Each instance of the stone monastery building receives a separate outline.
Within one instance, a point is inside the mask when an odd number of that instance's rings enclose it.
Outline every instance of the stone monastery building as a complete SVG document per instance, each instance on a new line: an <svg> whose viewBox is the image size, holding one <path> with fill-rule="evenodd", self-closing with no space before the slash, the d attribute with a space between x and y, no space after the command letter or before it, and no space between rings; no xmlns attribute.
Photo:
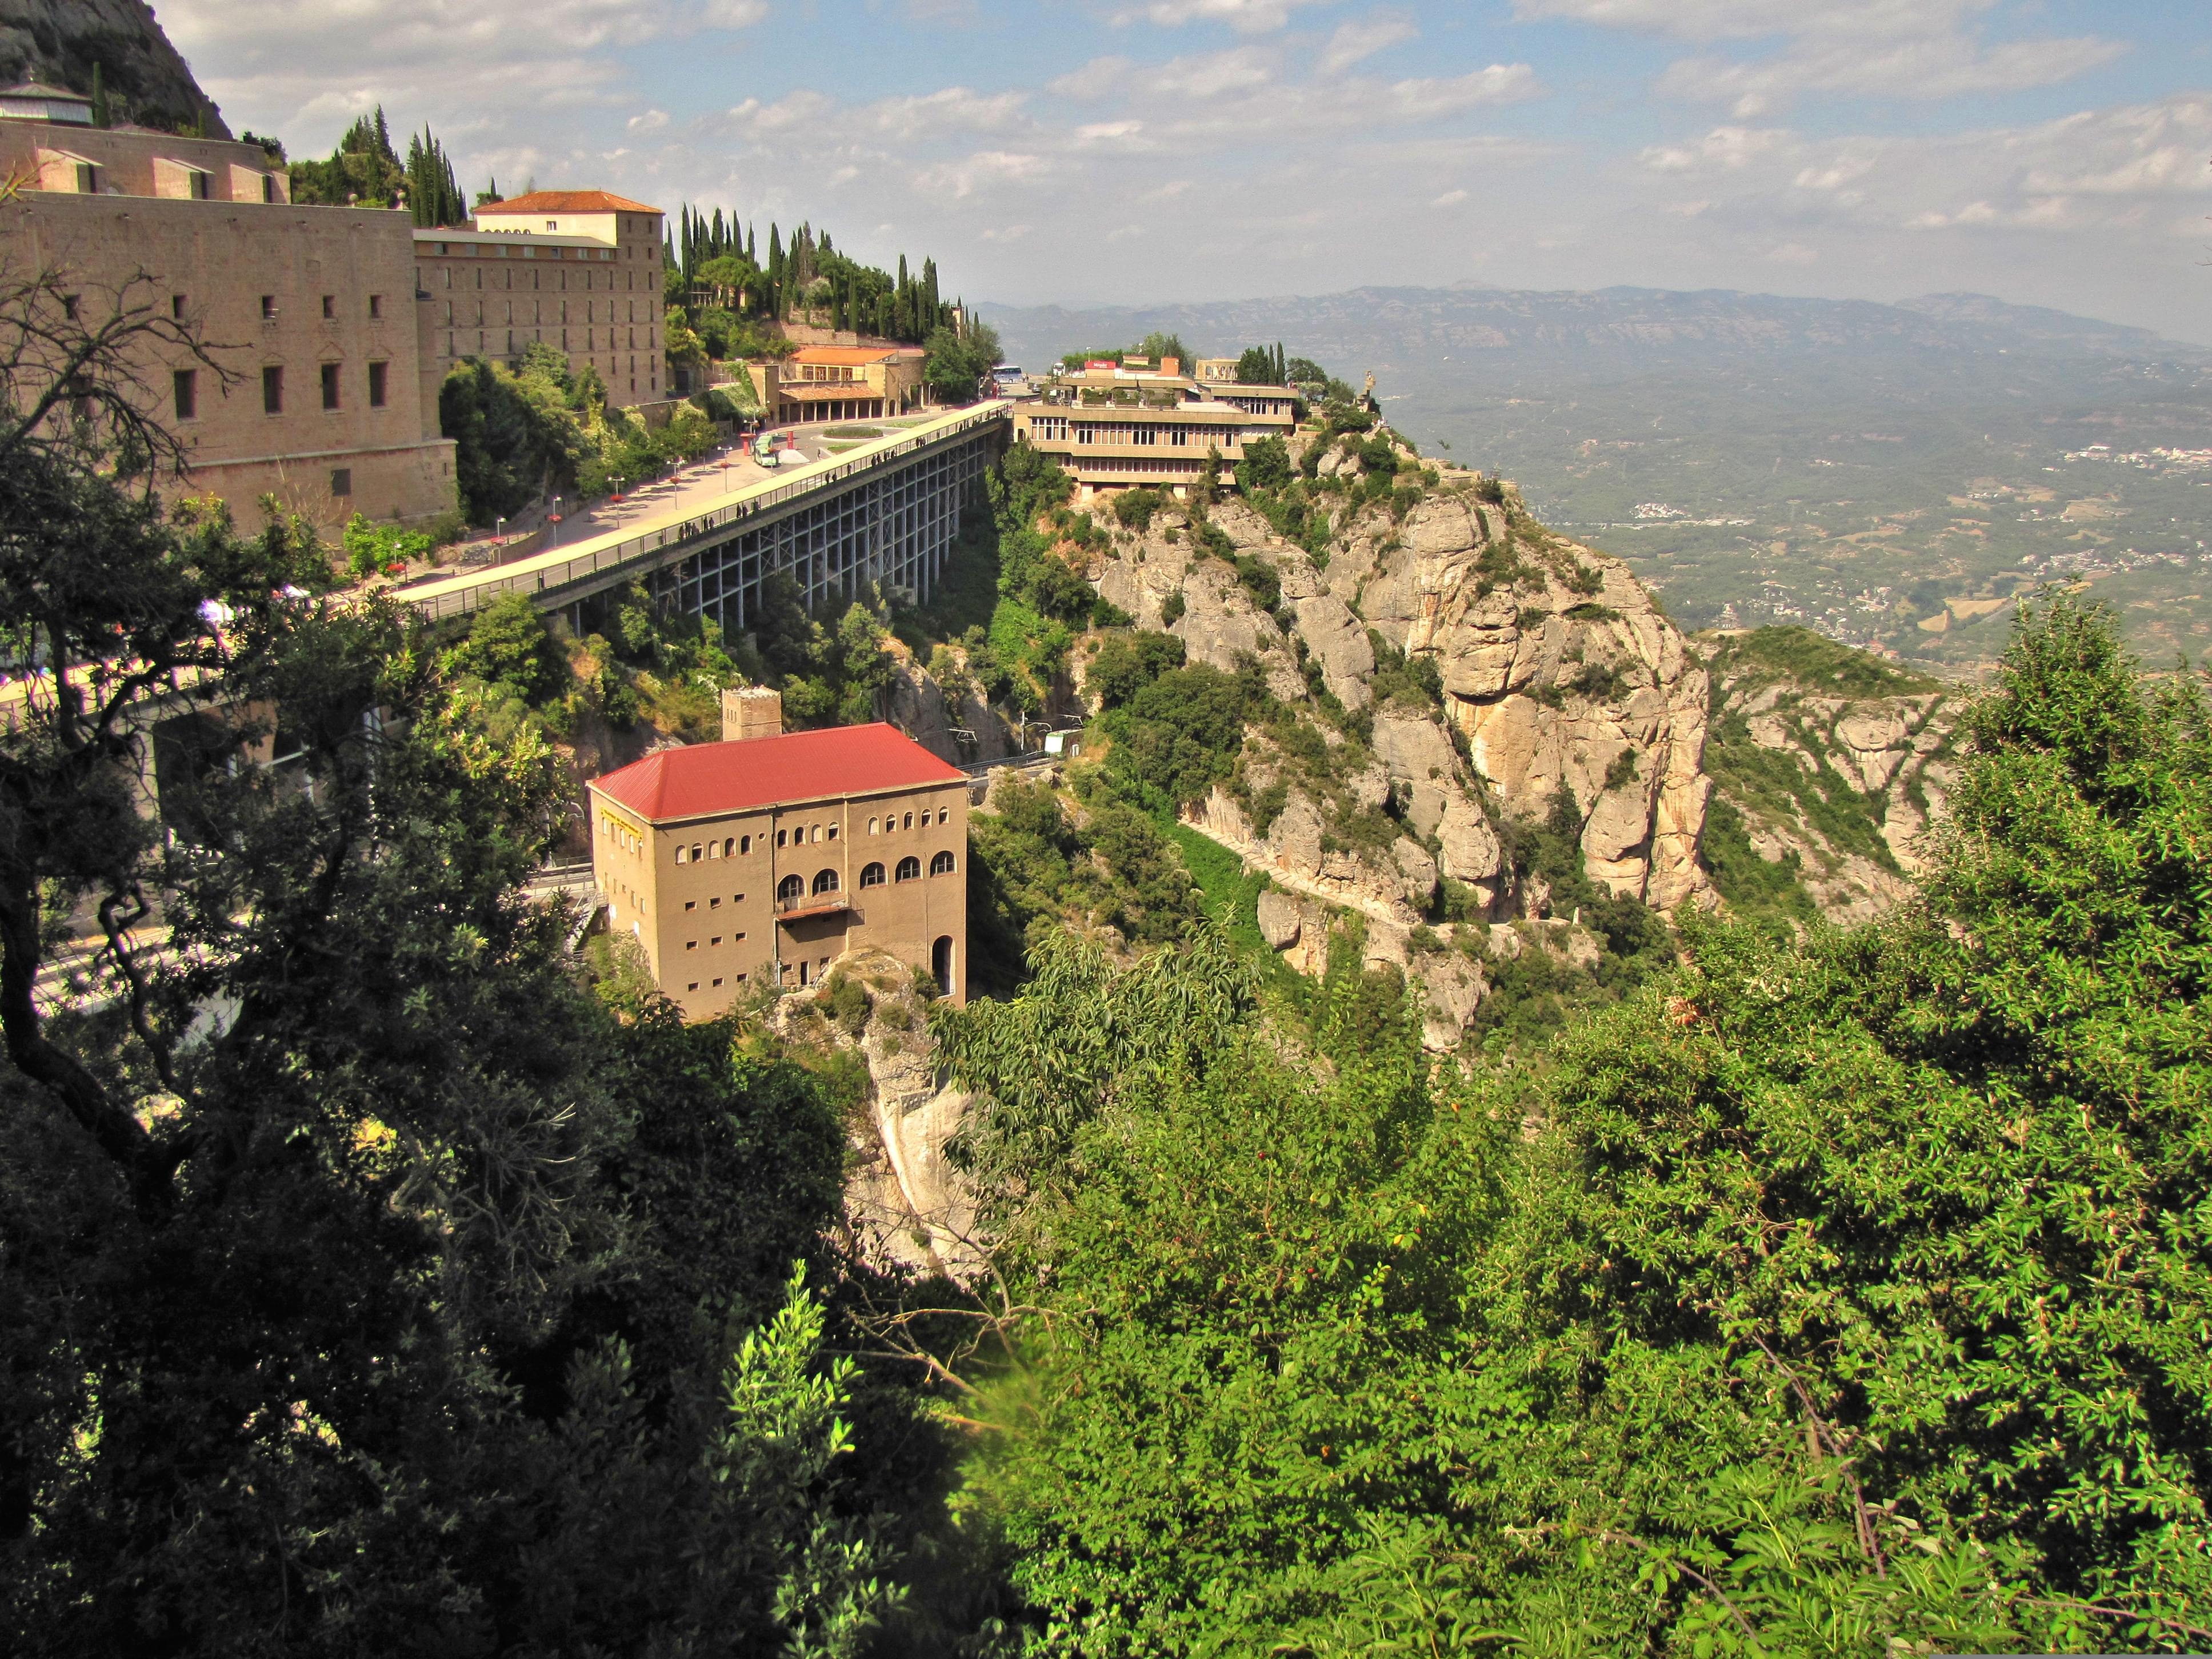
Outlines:
<svg viewBox="0 0 2212 1659"><path fill-rule="evenodd" d="M426 520L457 504L453 443L440 434L439 386L460 356L515 359L532 342L550 346L599 374L618 404L665 396L660 210L602 191L542 191L477 209L470 228L417 229L406 210L293 204L286 171L258 145L92 125L89 100L58 88L25 86L0 92L0 175L21 182L18 200L0 203L0 260L19 272L59 272L65 301L111 313L118 299L194 328L222 373L179 349L152 349L137 368L153 412L185 446L189 471L175 492L222 495L244 520L262 495L328 527L358 512L377 520Z"/></svg>
<svg viewBox="0 0 2212 1659"><path fill-rule="evenodd" d="M637 939L659 987L691 1018L715 1018L761 984L787 987L817 984L843 952L872 946L931 972L944 995L965 1002L968 777L886 723L781 734L780 701L772 690L725 693L725 741L663 750L590 782L594 878L610 929Z"/></svg>

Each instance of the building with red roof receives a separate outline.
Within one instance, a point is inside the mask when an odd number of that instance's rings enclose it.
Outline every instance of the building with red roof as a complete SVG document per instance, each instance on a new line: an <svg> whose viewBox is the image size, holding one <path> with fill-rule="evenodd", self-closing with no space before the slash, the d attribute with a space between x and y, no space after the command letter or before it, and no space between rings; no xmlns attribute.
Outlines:
<svg viewBox="0 0 2212 1659"><path fill-rule="evenodd" d="M944 994L965 1001L968 776L886 723L782 733L776 693L750 688L724 694L725 741L663 750L591 782L594 878L610 928L637 939L659 988L692 1018L715 1018L762 984L788 988L817 984L839 957L863 947L879 949L933 973Z"/></svg>

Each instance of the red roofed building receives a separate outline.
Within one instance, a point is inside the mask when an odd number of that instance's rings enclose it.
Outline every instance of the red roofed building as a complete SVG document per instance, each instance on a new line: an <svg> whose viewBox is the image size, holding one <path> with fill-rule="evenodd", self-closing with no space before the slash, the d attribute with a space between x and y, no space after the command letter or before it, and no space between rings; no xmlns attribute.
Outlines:
<svg viewBox="0 0 2212 1659"><path fill-rule="evenodd" d="M662 750L591 782L594 877L612 929L635 937L661 989L692 1018L714 1018L761 984L791 988L817 984L840 955L866 946L882 950L933 973L944 994L964 1002L968 777L887 724L782 734L775 693L751 690L725 694L725 741Z"/></svg>
<svg viewBox="0 0 2212 1659"><path fill-rule="evenodd" d="M457 362L472 356L513 363L533 343L555 347L567 356L572 369L594 368L618 406L648 403L669 397L663 300L663 214L659 209L600 190L538 191L476 208L470 227L415 229L419 366L424 392L434 411L439 387Z"/></svg>

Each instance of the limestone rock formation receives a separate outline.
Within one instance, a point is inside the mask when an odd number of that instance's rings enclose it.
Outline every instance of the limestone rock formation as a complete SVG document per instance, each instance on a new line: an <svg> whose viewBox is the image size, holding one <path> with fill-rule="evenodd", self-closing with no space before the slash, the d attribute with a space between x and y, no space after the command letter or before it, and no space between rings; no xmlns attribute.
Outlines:
<svg viewBox="0 0 2212 1659"><path fill-rule="evenodd" d="M118 123L126 119L169 130L181 130L198 118L208 137L227 138L231 135L215 104L198 87L190 69L166 36L146 0L0 0L0 86L33 78L88 94L95 64L100 68Z"/></svg>

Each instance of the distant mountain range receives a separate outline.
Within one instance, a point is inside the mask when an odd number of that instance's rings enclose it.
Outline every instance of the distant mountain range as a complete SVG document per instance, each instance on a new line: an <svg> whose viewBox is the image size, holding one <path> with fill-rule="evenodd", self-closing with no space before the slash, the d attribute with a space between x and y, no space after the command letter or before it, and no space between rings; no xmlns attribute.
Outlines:
<svg viewBox="0 0 2212 1659"><path fill-rule="evenodd" d="M1321 296L1288 296L1179 305L1094 308L981 307L1015 360L1042 362L1080 348L1124 343L1156 327L1180 333L1194 351L1231 356L1248 344L1278 340L1349 379L1434 362L1437 352L1480 352L1488 364L1580 373L1636 372L1659 362L1724 356L1876 352L1883 356L2026 352L2071 356L2148 356L2173 361L2212 362L2212 351L2165 339L2153 332L1971 294L1932 295L1896 304L1795 298L1723 290L1675 291L1624 287L1583 292L1472 289L1366 288Z"/></svg>

